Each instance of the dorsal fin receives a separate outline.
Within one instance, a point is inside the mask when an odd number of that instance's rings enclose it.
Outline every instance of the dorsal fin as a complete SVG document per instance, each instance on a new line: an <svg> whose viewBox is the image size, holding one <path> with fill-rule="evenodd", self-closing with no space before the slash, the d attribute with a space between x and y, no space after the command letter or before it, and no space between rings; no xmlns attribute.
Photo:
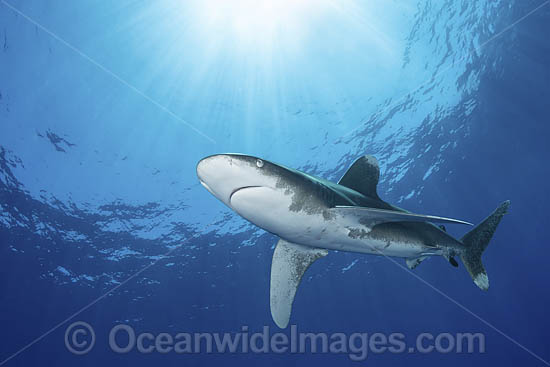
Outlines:
<svg viewBox="0 0 550 367"><path fill-rule="evenodd" d="M380 171L377 159L373 156L369 155L365 155L354 162L338 183L339 184L347 187L372 198L379 198L377 192L377 186L379 181Z"/></svg>

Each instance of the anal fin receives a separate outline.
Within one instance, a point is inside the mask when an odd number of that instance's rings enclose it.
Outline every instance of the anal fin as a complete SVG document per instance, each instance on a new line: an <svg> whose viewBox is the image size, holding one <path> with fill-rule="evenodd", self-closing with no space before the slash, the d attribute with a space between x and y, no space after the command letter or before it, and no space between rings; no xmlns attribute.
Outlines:
<svg viewBox="0 0 550 367"><path fill-rule="evenodd" d="M280 239L276 246L273 256L271 271L270 298L270 304L271 312L274 322L281 328L286 328L289 322L293 301L298 287L303 275L310 265L316 260L329 254L327 250L296 244Z"/></svg>

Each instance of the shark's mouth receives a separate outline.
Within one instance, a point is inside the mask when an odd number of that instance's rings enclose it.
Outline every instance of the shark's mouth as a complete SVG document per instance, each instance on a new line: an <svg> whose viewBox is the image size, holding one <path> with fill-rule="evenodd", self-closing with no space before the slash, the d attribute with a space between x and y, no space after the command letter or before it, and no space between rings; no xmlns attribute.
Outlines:
<svg viewBox="0 0 550 367"><path fill-rule="evenodd" d="M246 186L240 187L232 191L229 197L229 202L231 202L231 200L234 194L240 191L247 189L254 188L258 188L263 186L253 185L249 185L251 186Z"/></svg>

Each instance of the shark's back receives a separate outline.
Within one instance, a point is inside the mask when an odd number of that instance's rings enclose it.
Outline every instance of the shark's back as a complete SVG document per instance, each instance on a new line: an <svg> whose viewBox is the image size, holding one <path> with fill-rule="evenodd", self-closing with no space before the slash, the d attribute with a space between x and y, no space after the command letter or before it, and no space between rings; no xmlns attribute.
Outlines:
<svg viewBox="0 0 550 367"><path fill-rule="evenodd" d="M317 177L296 171L317 183L333 194L330 201L331 206L352 206L399 211L404 211L404 210L387 203L380 198L377 192L377 188L380 175L379 165L375 157L369 155L365 155L356 160L349 168L341 179L336 183Z"/></svg>

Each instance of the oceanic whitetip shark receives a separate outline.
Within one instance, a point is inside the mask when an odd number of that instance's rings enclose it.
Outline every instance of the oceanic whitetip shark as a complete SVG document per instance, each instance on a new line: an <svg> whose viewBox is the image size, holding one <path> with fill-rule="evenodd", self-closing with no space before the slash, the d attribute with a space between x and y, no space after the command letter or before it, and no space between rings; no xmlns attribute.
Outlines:
<svg viewBox="0 0 550 367"><path fill-rule="evenodd" d="M217 198L244 218L261 228L280 237L274 252L271 269L270 302L272 318L279 327L285 328L289 322L293 300L300 281L307 268L316 260L327 255L329 250L346 251L405 258L407 265L411 270L429 256L438 255L445 257L453 266L459 266L453 256L459 256L478 287L486 291L489 286L487 274L481 261L481 257L502 217L506 212L511 202L505 201L488 217L460 239L456 239L447 233L444 227L432 223L449 223L472 224L464 221L436 216L415 214L384 202L376 193L380 174L377 160L372 156L363 156L354 162L337 184L332 182L252 156L236 154L220 154L204 158L197 164L197 175L202 185Z"/></svg>

